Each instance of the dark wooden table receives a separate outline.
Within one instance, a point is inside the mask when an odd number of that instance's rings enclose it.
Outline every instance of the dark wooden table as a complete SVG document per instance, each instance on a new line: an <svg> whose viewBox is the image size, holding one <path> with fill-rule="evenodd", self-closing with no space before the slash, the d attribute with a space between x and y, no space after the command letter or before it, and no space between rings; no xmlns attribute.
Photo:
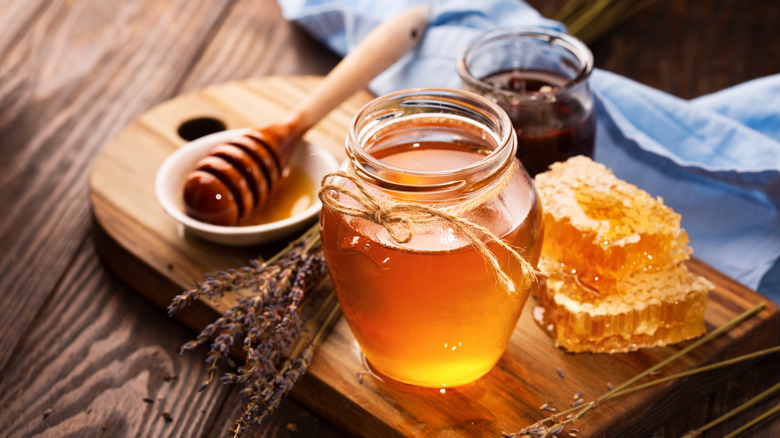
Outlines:
<svg viewBox="0 0 780 438"><path fill-rule="evenodd" d="M271 0L3 0L0 4L0 250L0 436L159 436L186 437L225 435L241 404L238 392L227 386L196 392L205 372L202 351L178 356L178 347L194 335L117 279L102 263L96 250L87 183L93 161L108 141L150 107L180 94L227 81L267 75L326 74L339 58L282 18L277 4ZM598 66L686 99L780 71L780 3L773 0L659 1L591 43ZM267 423L252 432L252 436L342 436L339 432L290 400ZM695 425L722 413L775 382L756 382L752 385L737 385L712 397L682 420ZM751 431L754 436L780 436L780 421L774 419ZM747 421L758 410L749 410L715 431L714 437ZM550 3L539 0L530 3L544 9ZM776 396L762 408L779 402Z"/></svg>

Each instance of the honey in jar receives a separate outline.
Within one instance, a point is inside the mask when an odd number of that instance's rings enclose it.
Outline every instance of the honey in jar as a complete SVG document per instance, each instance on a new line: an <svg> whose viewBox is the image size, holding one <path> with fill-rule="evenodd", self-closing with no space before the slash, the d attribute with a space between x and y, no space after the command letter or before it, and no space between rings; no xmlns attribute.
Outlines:
<svg viewBox="0 0 780 438"><path fill-rule="evenodd" d="M593 110L593 96L588 82L594 62L592 53L584 43L571 35L550 29L530 27L511 27L492 30L480 35L466 47L456 64L464 88L486 96L498 103L508 114L517 132L518 142L517 156L531 175L544 172L550 164L578 155L593 156L596 122Z"/></svg>
<svg viewBox="0 0 780 438"><path fill-rule="evenodd" d="M538 262L542 236L541 210L533 183L515 158L516 140L510 119L495 104L473 93L458 90L422 89L393 93L371 102L356 115L347 142L348 160L344 168L379 205L403 216L410 204L418 211L430 208L458 216L454 221L444 217L409 214L410 222L377 219L376 215L349 214L345 206L360 210L365 207L343 193L331 193L343 208L334 208L326 201L321 215L321 237L331 279L345 317L371 368L381 375L400 382L427 387L449 387L472 382L488 372L504 353L529 293L526 266L502 246L477 231L470 236L462 227L461 218L469 223L467 230L485 230L515 248L532 267ZM517 288L508 290L472 237L476 236ZM346 190L358 190L350 181L335 177L333 182Z"/></svg>

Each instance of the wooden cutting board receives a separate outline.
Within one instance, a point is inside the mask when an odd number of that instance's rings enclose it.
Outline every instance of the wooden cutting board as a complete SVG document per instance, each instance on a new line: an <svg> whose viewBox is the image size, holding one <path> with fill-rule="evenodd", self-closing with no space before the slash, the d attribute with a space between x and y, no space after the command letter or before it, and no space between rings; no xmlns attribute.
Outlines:
<svg viewBox="0 0 780 438"><path fill-rule="evenodd" d="M682 346L655 348L627 354L570 354L554 347L551 341L532 320L533 299L529 299L506 352L493 371L475 383L444 391L416 388L384 381L366 372L358 347L345 321L341 317L320 345L308 373L295 387L292 397L347 433L368 436L501 436L501 432L514 432L549 414L538 408L545 403L567 408L577 390L590 400L606 392L608 383L616 385L677 352ZM226 248L184 234L156 202L153 186L157 168L170 153L187 142L176 133L182 123L205 116L223 121L228 129L261 126L277 120L319 82L319 77L269 77L219 85L173 99L148 111L107 146L96 160L90 180L91 200L98 227L97 242L104 261L134 289L164 309L175 295L189 288L207 272L244 265L257 255L269 256L284 246L285 242L253 248ZM706 310L707 330L711 330L764 300L767 308L741 325L700 348L660 372L664 375L778 344L780 337L780 317L776 305L695 259L688 263L692 271L708 278L715 285ZM633 436L654 431L745 370L747 364L680 381L602 404L578 422L579 436ZM343 144L352 116L371 96L363 91L352 97L311 130L305 139L329 150L340 160L344 158ZM182 323L198 331L224 309L224 303L204 301L175 315ZM663 399L663 409L654 408Z"/></svg>

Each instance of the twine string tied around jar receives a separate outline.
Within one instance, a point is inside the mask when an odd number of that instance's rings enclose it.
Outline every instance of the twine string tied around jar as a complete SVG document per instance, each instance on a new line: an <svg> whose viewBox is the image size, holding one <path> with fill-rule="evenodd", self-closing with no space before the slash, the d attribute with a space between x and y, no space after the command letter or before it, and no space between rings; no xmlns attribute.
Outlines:
<svg viewBox="0 0 780 438"><path fill-rule="evenodd" d="M451 208L438 208L415 202L403 202L381 201L369 192L355 175L342 170L332 172L323 177L318 195L323 205L338 213L367 220L383 227L394 241L400 244L410 242L414 234L414 225L438 220L446 222L459 230L482 256L496 274L501 285L511 295L517 294L517 286L526 289L536 280L538 272L517 250L485 227L458 216L465 208L472 208L497 195L508 183L514 172L514 166L502 176L502 180L491 189L467 203ZM488 243L494 243L506 250L510 257L518 261L521 268L521 277L518 286L501 267L497 257L488 247ZM350 189L332 182L333 178L342 178L348 180L354 188ZM343 195L355 203L339 199L336 194Z"/></svg>

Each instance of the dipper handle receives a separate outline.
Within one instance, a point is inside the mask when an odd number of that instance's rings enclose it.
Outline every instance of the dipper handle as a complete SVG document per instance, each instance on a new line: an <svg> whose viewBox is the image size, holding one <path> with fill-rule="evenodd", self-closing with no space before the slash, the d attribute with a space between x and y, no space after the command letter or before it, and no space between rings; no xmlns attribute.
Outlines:
<svg viewBox="0 0 780 438"><path fill-rule="evenodd" d="M238 225L265 203L279 178L283 175L296 146L307 131L332 110L356 92L366 87L369 81L388 68L419 42L428 24L429 7L423 6L412 8L377 26L318 85L307 97L279 122L253 131L217 146L202 160L198 162L185 183L183 198L186 214L198 220L217 225Z"/></svg>

